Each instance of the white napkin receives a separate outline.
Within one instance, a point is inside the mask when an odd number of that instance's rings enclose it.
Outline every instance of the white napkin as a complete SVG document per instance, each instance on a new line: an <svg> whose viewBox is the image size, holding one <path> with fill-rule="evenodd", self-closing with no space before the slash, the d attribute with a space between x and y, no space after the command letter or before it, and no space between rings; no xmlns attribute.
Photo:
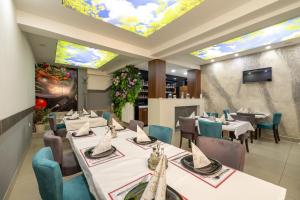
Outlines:
<svg viewBox="0 0 300 200"><path fill-rule="evenodd" d="M76 132L76 136L80 136L87 135L89 134L90 128L88 121L87 123L86 123L77 131Z"/></svg>
<svg viewBox="0 0 300 200"><path fill-rule="evenodd" d="M195 118L195 112L192 112L190 116L188 117L191 118Z"/></svg>
<svg viewBox="0 0 300 200"><path fill-rule="evenodd" d="M73 109L72 109L65 115L69 115L69 116L73 114Z"/></svg>
<svg viewBox="0 0 300 200"><path fill-rule="evenodd" d="M141 198L143 200L153 200L151 199L160 200L165 200L166 198L166 191L167 187L166 180L166 156L164 155L162 155L158 165L155 170L154 173L151 178L145 189Z"/></svg>
<svg viewBox="0 0 300 200"><path fill-rule="evenodd" d="M244 111L244 113L249 113L249 109L247 108L245 108Z"/></svg>
<svg viewBox="0 0 300 200"><path fill-rule="evenodd" d="M98 117L98 116L95 112L91 110L90 116L93 117Z"/></svg>
<svg viewBox="0 0 300 200"><path fill-rule="evenodd" d="M83 114L85 115L89 115L89 114L83 107Z"/></svg>
<svg viewBox="0 0 300 200"><path fill-rule="evenodd" d="M220 119L221 122L226 122L226 119L224 114L223 114Z"/></svg>
<svg viewBox="0 0 300 200"><path fill-rule="evenodd" d="M203 112L203 117L207 118L208 117L209 117L207 113L205 112Z"/></svg>
<svg viewBox="0 0 300 200"><path fill-rule="evenodd" d="M179 127L180 126L179 119L176 123L176 127Z"/></svg>
<svg viewBox="0 0 300 200"><path fill-rule="evenodd" d="M96 155L102 153L111 149L111 140L112 140L111 136L111 132L108 133L102 138L98 144L93 150L93 151L92 155Z"/></svg>
<svg viewBox="0 0 300 200"><path fill-rule="evenodd" d="M234 120L228 112L227 114L227 118L229 121L233 121Z"/></svg>
<svg viewBox="0 0 300 200"><path fill-rule="evenodd" d="M72 113L72 116L68 117L71 119L75 119L79 117L79 115L76 111L73 115Z"/></svg>
<svg viewBox="0 0 300 200"><path fill-rule="evenodd" d="M136 138L137 142L144 142L151 141L147 134L137 125L137 136Z"/></svg>
<svg viewBox="0 0 300 200"><path fill-rule="evenodd" d="M119 124L113 117L112 119L112 126L116 127L115 128L115 130L122 130L125 128Z"/></svg>
<svg viewBox="0 0 300 200"><path fill-rule="evenodd" d="M210 161L197 146L193 143L190 144L192 144L192 148L193 160L194 168L201 168L206 166L210 164L211 163Z"/></svg>
<svg viewBox="0 0 300 200"><path fill-rule="evenodd" d="M244 112L244 108L243 107L241 108L236 112L239 113L243 113Z"/></svg>

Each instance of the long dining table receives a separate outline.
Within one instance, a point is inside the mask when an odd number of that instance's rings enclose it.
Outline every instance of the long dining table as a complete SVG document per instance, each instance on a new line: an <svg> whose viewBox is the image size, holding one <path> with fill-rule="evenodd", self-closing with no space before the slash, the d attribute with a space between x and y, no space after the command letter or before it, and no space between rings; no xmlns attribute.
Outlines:
<svg viewBox="0 0 300 200"><path fill-rule="evenodd" d="M115 153L107 157L93 160L86 157L85 152L90 148L98 144L101 139L108 131L107 127L92 128L93 135L82 137L72 137L69 131L67 136L73 149L88 183L90 190L96 199L100 200L105 199L118 200L123 199L132 188L142 181L148 180L152 172L147 165L147 161L152 151L154 144L142 146L134 143L132 139L136 136L136 132L126 129L118 132L118 137L112 139L112 145L117 149ZM183 199L198 200L204 199L215 200L241 200L285 200L286 189L242 172L223 166L222 171L227 170L220 178L213 176L201 176L184 168L181 164L180 160L182 157L191 153L172 145L157 141L163 148L168 159L167 178L167 184L179 193Z"/></svg>

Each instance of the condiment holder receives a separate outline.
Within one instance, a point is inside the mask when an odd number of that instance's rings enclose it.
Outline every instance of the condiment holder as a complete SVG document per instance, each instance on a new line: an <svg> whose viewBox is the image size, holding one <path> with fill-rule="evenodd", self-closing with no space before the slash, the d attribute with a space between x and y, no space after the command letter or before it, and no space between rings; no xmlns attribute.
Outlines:
<svg viewBox="0 0 300 200"><path fill-rule="evenodd" d="M161 149L160 144L158 144L152 148L153 150L151 154L150 153L150 158L148 160L148 168L151 170L155 170L159 162L162 155L164 155L164 148L162 148ZM168 166L168 160L166 160L166 169Z"/></svg>

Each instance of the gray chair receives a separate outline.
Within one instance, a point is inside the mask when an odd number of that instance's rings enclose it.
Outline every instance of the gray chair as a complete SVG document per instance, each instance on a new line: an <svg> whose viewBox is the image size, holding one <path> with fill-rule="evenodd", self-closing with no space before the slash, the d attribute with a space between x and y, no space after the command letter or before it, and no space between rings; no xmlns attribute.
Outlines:
<svg viewBox="0 0 300 200"><path fill-rule="evenodd" d="M240 116L246 116L250 118L248 119L251 124L253 127L255 131L256 132L252 132L251 130L250 135L250 139L252 144L253 142L254 134L256 139L257 139L257 134L256 121L255 114L251 113L237 113L236 118L240 118Z"/></svg>
<svg viewBox="0 0 300 200"><path fill-rule="evenodd" d="M243 171L244 167L245 157L245 150L243 146L243 145L226 140L208 137L202 136L203 137L198 137L197 141L197 145L206 156L213 159L217 160L223 164L229 167L233 168L237 170Z"/></svg>
<svg viewBox="0 0 300 200"><path fill-rule="evenodd" d="M130 120L129 125L128 129L129 128L131 130L136 132L137 130L137 126L139 126L142 130L144 127L144 123L142 121L136 120Z"/></svg>
<svg viewBox="0 0 300 200"><path fill-rule="evenodd" d="M58 130L56 122L56 117L52 115L48 117L49 125L51 130L53 131L56 136L65 137L66 137L67 132L65 128L59 128Z"/></svg>
<svg viewBox="0 0 300 200"><path fill-rule="evenodd" d="M54 135L54 132L51 130L45 132L43 139L44 140L44 144L46 147L50 147L53 153L54 160L59 163L63 176L67 176L81 172L81 169L75 156L73 152L71 151L64 152L63 149L63 142L61 137Z"/></svg>
<svg viewBox="0 0 300 200"><path fill-rule="evenodd" d="M195 119L191 118L181 117L179 117L179 121L180 135L181 133L180 140L180 149L182 145L182 138L185 138L189 140L189 146L191 149L191 141L196 142L197 136L198 136L197 129L195 125Z"/></svg>
<svg viewBox="0 0 300 200"><path fill-rule="evenodd" d="M236 139L238 139L242 145L245 141L245 144L247 152L249 152L249 148L248 139L252 140L253 136L252 132L247 131L245 134L239 135L239 138L236 138L233 132L230 132L230 134L231 140ZM250 116L245 115L241 115L239 114L235 116L234 115L234 119L241 121L247 121L251 123L250 120L251 120Z"/></svg>

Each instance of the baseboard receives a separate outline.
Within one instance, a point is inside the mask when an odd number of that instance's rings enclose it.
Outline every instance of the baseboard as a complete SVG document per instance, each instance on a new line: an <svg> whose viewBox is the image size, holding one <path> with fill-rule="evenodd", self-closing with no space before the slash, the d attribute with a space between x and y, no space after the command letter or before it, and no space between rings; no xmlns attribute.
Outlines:
<svg viewBox="0 0 300 200"><path fill-rule="evenodd" d="M23 163L24 163L25 158L29 150L31 145L32 140L32 138L30 143L27 147L22 156L21 163L20 161L15 172L9 184L7 191L5 193L3 200L8 200L9 197L12 191L13 187L15 184L16 180L18 176Z"/></svg>

